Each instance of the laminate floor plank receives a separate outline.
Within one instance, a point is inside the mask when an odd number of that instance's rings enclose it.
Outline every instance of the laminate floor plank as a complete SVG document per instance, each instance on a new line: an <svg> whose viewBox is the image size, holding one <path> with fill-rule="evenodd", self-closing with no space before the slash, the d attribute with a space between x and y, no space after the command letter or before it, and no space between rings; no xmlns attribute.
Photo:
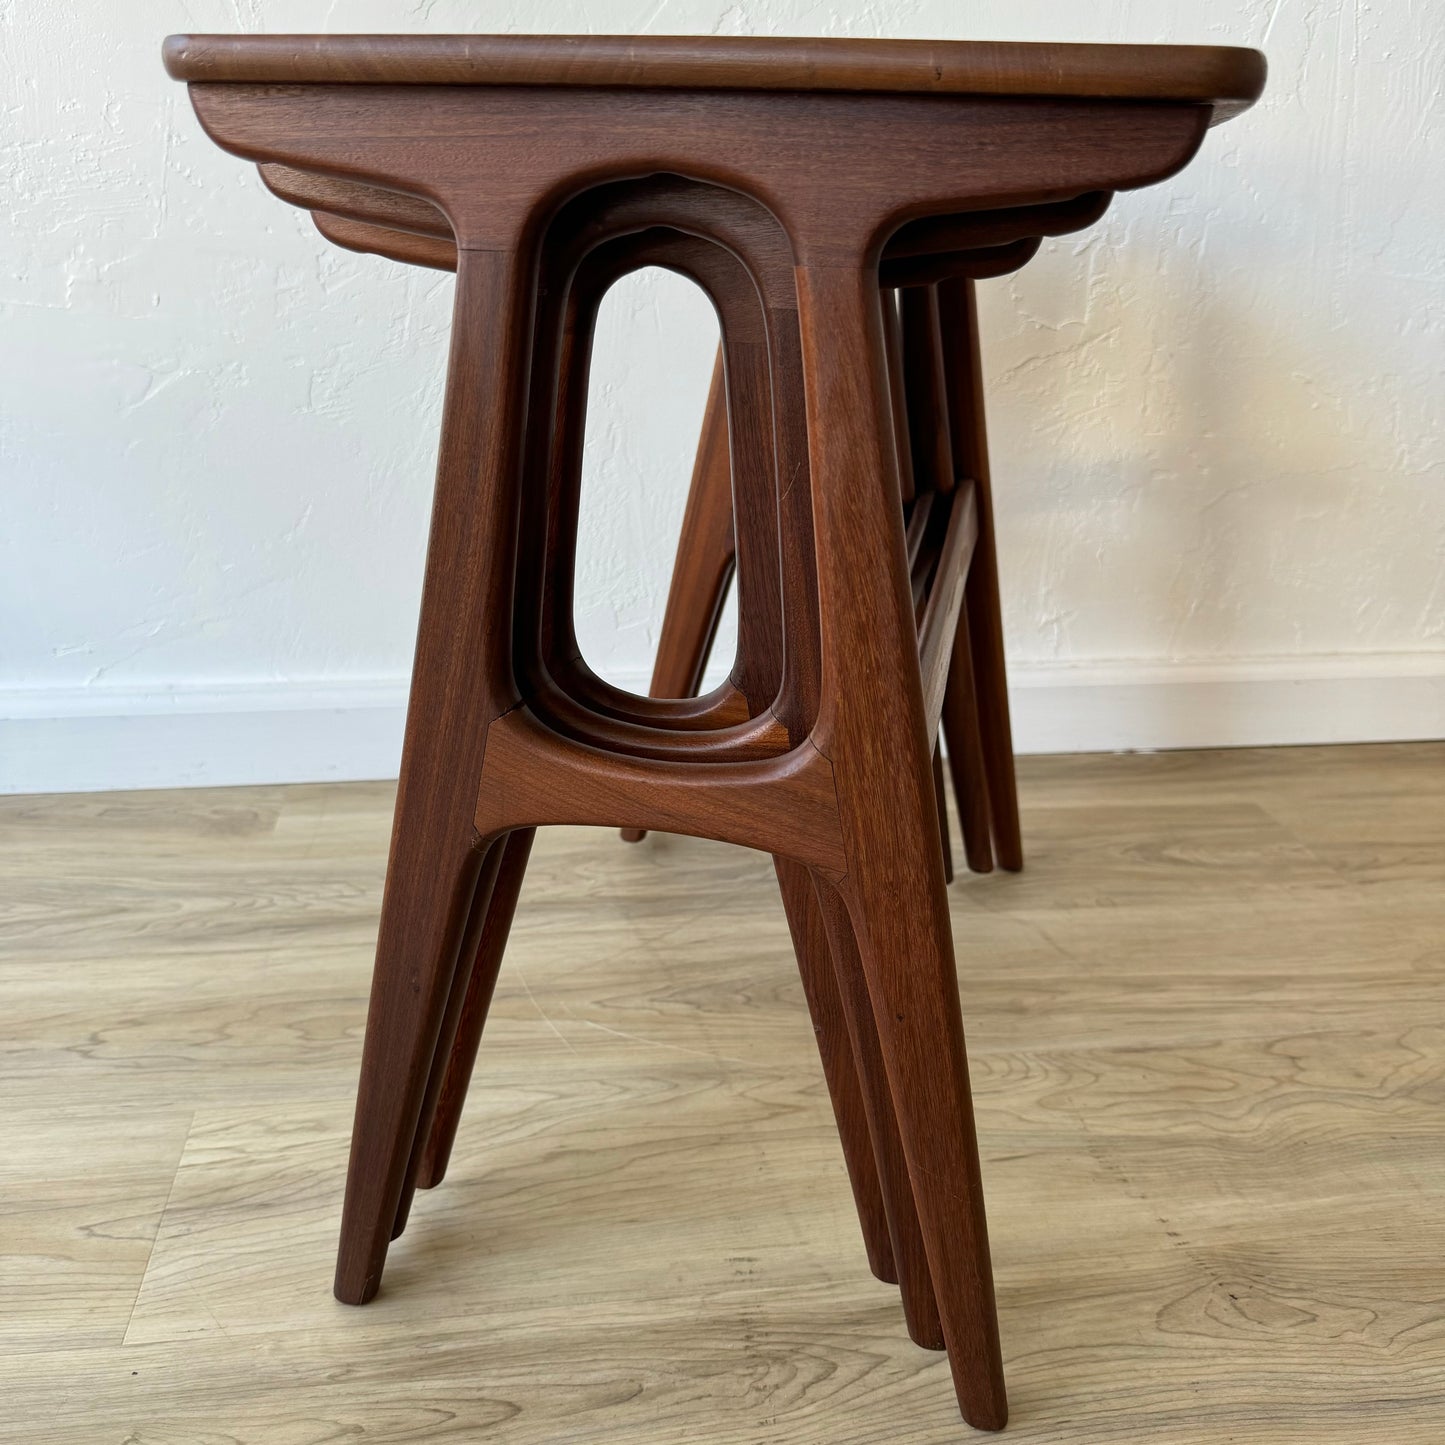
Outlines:
<svg viewBox="0 0 1445 1445"><path fill-rule="evenodd" d="M896 1292L869 1277L769 860L743 851L660 834L631 849L603 830L553 829L540 833L449 1176L419 1198L376 1301L360 1311L336 1304L329 1287L394 788L381 783L0 800L0 1440L151 1445L320 1445L337 1440L442 1442L933 1443L971 1438L955 1414L945 1361L908 1343ZM1010 1440L1043 1444L1436 1445L1445 1407L1445 744L1020 760L1027 871L960 879L951 890L1011 1399Z"/></svg>

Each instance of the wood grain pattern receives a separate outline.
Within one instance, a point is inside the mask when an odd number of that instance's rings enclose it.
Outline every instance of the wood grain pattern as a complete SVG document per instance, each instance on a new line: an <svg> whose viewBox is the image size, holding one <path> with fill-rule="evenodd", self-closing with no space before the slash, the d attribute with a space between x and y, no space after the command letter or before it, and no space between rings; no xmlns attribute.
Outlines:
<svg viewBox="0 0 1445 1445"><path fill-rule="evenodd" d="M853 90L1183 101L1213 106L1222 120L1248 107L1262 92L1267 67L1260 51L1222 46L1141 46L820 38L624 36L421 35L173 35L166 40L162 58L173 79L202 82L599 86L705 89L718 87L794 91Z"/></svg>
<svg viewBox="0 0 1445 1445"><path fill-rule="evenodd" d="M751 852L659 834L645 856L594 830L540 832L449 1179L393 1249L383 1294L366 1312L344 1311L326 1293L393 800L390 784L0 799L0 1083L5 1151L0 1440L66 1445L133 1438L140 1445L316 1445L325 1438L617 1442L958 1442L942 1357L914 1347L899 1326L897 1295L861 1271L852 1200L769 859ZM1445 1202L1445 744L1019 760L1021 806L1034 849L1028 874L959 879L952 893L1012 1411L1007 1438L1031 1445L1435 1445L1445 1404L1445 1318L1438 1261Z"/></svg>
<svg viewBox="0 0 1445 1445"><path fill-rule="evenodd" d="M1148 185L1182 168L1203 141L1210 113L1204 106L1137 100L1074 101L942 95L746 92L466 86L345 86L252 84L196 83L189 94L203 127L224 149L260 164L279 162L429 199L445 212L460 247L504 250L521 226L584 175L594 180L647 170L726 182L772 207L806 262L833 265L920 216L1029 205ZM520 137L531 137L525 174L515 168ZM868 144L859 134L859 105L866 106Z"/></svg>

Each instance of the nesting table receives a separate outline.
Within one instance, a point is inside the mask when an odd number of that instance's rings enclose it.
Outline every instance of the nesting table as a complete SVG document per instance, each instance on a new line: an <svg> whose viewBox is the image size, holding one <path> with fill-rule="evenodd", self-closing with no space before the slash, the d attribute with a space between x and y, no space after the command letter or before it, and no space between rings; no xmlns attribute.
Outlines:
<svg viewBox="0 0 1445 1445"><path fill-rule="evenodd" d="M417 1187L440 1179L458 1106L454 1043L478 1038L534 828L555 822L672 831L744 844L774 855L874 1272L899 1283L909 1331L921 1344L946 1347L962 1415L977 1427L1001 1428L1007 1409L939 829L934 753L979 525L981 488L959 452L942 459L923 514L903 483L884 292L891 283L931 287L918 334L956 335L969 276L1023 263L1039 237L1090 223L1117 192L1161 181L1191 161L1210 127L1248 107L1264 84L1263 57L1243 49L760 39L482 36L174 36L165 60L217 144L268 169L269 183L332 186L340 225L384 225L457 274L451 354L414 672L358 1099L335 1288L351 1304L370 1300ZM721 320L739 614L739 653L729 682L702 697L646 698L613 688L585 667L571 625L581 435L593 318L605 289L627 271L656 263L684 272L710 294ZM346 188L360 186L369 204L347 219Z"/></svg>

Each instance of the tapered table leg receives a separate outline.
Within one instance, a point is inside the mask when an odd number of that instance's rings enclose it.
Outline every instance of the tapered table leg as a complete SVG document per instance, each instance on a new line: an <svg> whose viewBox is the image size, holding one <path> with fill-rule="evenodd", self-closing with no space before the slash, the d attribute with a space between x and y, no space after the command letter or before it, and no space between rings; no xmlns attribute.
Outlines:
<svg viewBox="0 0 1445 1445"><path fill-rule="evenodd" d="M722 351L718 350L678 543L649 694L656 698L689 698L699 693L727 592L735 571L729 438ZM645 831L625 828L620 835L628 842L641 841Z"/></svg>
<svg viewBox="0 0 1445 1445"><path fill-rule="evenodd" d="M813 739L833 769L847 868L837 888L850 920L876 1026L961 1412L976 1427L1000 1429L1007 1414L983 1197L933 790L930 737L924 715L914 612L897 490L879 306L861 245L852 265L799 268L799 295L817 531L826 708Z"/></svg>
<svg viewBox="0 0 1445 1445"><path fill-rule="evenodd" d="M482 926L453 1044L446 1060L434 1117L421 1151L416 1180L419 1188L430 1189L440 1183L446 1174L454 1143L535 835L535 829L520 829L507 837Z"/></svg>
<svg viewBox="0 0 1445 1445"><path fill-rule="evenodd" d="M464 251L458 273L448 386L410 704L359 1086L336 1273L335 1294L346 1303L365 1303L379 1287L482 858L474 820L487 725L514 703L507 639L496 627L455 625L460 618L506 618L513 586L519 467L531 309L532 270L525 257L507 251Z"/></svg>
<svg viewBox="0 0 1445 1445"><path fill-rule="evenodd" d="M793 861L775 857L776 872L838 1129L870 1267L876 1277L892 1284L898 1282L884 1197L881 1189L865 1099L825 926L807 869Z"/></svg>
<svg viewBox="0 0 1445 1445"><path fill-rule="evenodd" d="M978 536L967 582L966 609L995 855L998 865L1009 872L1022 869L1023 859L1008 693L987 440L978 317L974 281L963 279L940 283L938 293L944 335L949 339L946 356L956 464L959 474L975 481L978 512Z"/></svg>

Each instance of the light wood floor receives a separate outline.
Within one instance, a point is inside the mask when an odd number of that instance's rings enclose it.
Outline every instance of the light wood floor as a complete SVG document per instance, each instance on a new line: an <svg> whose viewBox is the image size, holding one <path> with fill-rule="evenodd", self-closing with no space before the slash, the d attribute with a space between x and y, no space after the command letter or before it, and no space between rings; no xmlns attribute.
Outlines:
<svg viewBox="0 0 1445 1445"><path fill-rule="evenodd" d="M943 1358L908 1343L895 1291L869 1277L767 860L717 845L660 836L631 849L604 833L557 829L540 836L451 1177L418 1203L373 1305L349 1310L330 1298L331 1268L391 799L387 785L350 785L0 801L0 1438L49 1445L319 1445L323 1442L927 1442L964 1439ZM1012 1407L1011 1441L1402 1445L1445 1437L1445 745L1024 760L1025 875L960 879L952 891Z"/></svg>

